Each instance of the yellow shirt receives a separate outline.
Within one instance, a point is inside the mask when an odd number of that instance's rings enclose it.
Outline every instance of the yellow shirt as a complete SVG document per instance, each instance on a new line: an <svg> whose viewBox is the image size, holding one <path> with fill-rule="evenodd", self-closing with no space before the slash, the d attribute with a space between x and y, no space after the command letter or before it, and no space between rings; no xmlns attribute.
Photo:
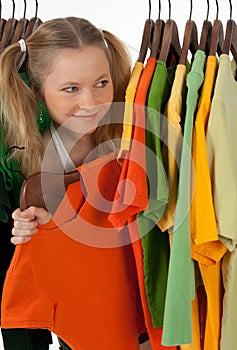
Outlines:
<svg viewBox="0 0 237 350"><path fill-rule="evenodd" d="M194 126L192 154L194 169L194 179L193 198L191 206L191 232L192 258L198 261L201 274L205 289L207 300L206 320L204 336L204 350L219 350L220 327L221 315L221 284L220 261L226 251L224 244L219 240L218 235L215 213L213 202L211 182L208 163L208 159L206 147L206 132L211 106L211 101L215 85L217 69L217 60L215 56L209 56L206 65L205 76L200 98Z"/></svg>
<svg viewBox="0 0 237 350"><path fill-rule="evenodd" d="M223 302L223 309L221 331L220 350L232 349L236 349L237 337L237 333L235 330L237 322L237 303L236 299L237 287L237 252L236 248L237 242L237 161L237 120L236 116L237 106L237 81L235 80L236 68L236 62L231 60L228 54L221 54L219 61L219 66L211 108L206 136L208 160L211 178L213 198L217 223L219 239L225 244L229 251L226 252L222 261L222 273L225 291Z"/></svg>
<svg viewBox="0 0 237 350"><path fill-rule="evenodd" d="M167 104L167 124L165 128L166 135L162 135L162 139L166 145L162 152L165 158L164 163L166 163L168 180L169 196L168 203L164 212L160 220L157 224L163 232L164 231L173 227L174 219L174 215L176 207L178 184L178 165L180 162L180 158L182 146L182 131L180 123L181 121L182 108L184 95L184 91L186 90L186 81L187 69L185 65L178 65L176 69L175 76L169 100Z"/></svg>
<svg viewBox="0 0 237 350"><path fill-rule="evenodd" d="M206 146L206 130L211 107L211 100L215 83L217 68L216 56L209 56L206 65L205 76L195 120L193 133L192 154L194 174L193 179L193 195L190 214L191 218L192 258L205 264L212 264L221 259L226 250L225 246L219 241L216 220L214 207L213 203L211 183Z"/></svg>
<svg viewBox="0 0 237 350"><path fill-rule="evenodd" d="M137 61L134 66L126 91L125 100L125 108L124 112L123 129L121 144L120 149L118 155L118 159L121 158L123 151L129 151L131 138L132 134L133 114L133 105L136 93L137 88L142 72L144 68L144 64L140 62Z"/></svg>

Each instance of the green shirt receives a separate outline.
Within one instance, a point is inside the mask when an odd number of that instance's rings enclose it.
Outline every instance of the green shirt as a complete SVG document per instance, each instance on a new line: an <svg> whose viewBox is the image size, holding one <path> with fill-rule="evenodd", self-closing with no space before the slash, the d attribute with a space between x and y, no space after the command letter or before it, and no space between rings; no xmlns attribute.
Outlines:
<svg viewBox="0 0 237 350"><path fill-rule="evenodd" d="M198 50L195 55L191 70L188 74L186 82L187 86L186 112L184 128L183 144L182 148L179 180L178 187L178 199L176 209L172 239L167 288L165 307L163 335L162 338L162 344L166 346L172 346L182 344L192 343L192 300L194 297L195 288L194 269L193 262L191 258L190 237L190 218L191 184L191 174L192 170L191 161L192 136L194 115L196 110L199 96L199 91L204 80L204 68L206 56L203 51Z"/></svg>
<svg viewBox="0 0 237 350"><path fill-rule="evenodd" d="M149 198L148 209L143 212L138 214L138 219L139 231L142 237L143 258L145 281L145 287L148 304L154 328L155 327L161 327L163 323L164 309L168 271L169 255L169 238L168 234L161 231L157 224L166 206L168 199L168 189L165 172L163 166L161 152L161 148L160 131L162 118L160 118L160 113L164 113L165 107L169 98L175 73L176 66L167 69L165 63L158 60L151 84L148 96L146 122L146 148L147 172L149 192Z"/></svg>

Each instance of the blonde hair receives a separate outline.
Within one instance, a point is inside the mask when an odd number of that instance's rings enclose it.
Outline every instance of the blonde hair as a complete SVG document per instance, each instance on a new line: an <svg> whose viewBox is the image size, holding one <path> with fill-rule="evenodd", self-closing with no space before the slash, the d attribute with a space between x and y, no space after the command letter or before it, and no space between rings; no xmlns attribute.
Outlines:
<svg viewBox="0 0 237 350"><path fill-rule="evenodd" d="M25 68L29 81L30 87L23 81L17 69L20 47L19 43L15 43L6 48L0 57L0 94L1 114L2 132L5 146L9 147L14 145L26 147L24 151L16 152L11 155L19 162L22 172L27 176L39 170L40 170L43 154L42 137L39 131L36 120L37 104L37 100L43 99L43 94L44 80L51 67L51 63L56 55L62 50L68 48L73 48L78 49L87 46L96 46L102 48L105 52L109 61L114 90L114 102L123 102L125 99L125 92L131 73L131 66L130 57L125 45L115 36L107 31L101 31L86 19L71 17L65 18L58 18L50 20L41 24L37 30L26 39L26 53ZM106 125L95 132L95 142L98 143L110 138L118 137L121 132L121 125Z"/></svg>

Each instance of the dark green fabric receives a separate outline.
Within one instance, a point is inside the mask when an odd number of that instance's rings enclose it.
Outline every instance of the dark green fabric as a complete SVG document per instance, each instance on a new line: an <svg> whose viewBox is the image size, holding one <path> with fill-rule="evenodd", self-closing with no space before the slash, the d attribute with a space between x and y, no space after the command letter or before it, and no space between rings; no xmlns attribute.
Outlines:
<svg viewBox="0 0 237 350"><path fill-rule="evenodd" d="M13 203L12 203L14 207L18 207L19 205L19 195L22 182L24 178L18 171L19 171L19 166L15 159L11 159L7 161L6 162L7 151L6 146L5 148L4 143L1 131L0 132L0 171L4 186L6 191L12 191L14 188L13 195ZM5 205L8 205L7 201ZM1 187L2 189L2 185L1 183Z"/></svg>
<svg viewBox="0 0 237 350"><path fill-rule="evenodd" d="M4 136L2 133L2 129L0 124L0 171L3 177L6 190L10 190L14 189L14 200L16 207L19 206L19 195L20 189L23 179L23 177L16 172L19 171L19 164L13 159L9 160L6 164L5 158L6 160L6 155L8 151L4 142ZM48 129L50 124L51 118L47 110L47 108L44 102L38 100L37 103L36 120L40 133L42 134ZM20 75L24 82L29 86L30 86L28 78L26 73L22 72ZM25 145L10 145L13 146L23 147ZM40 117L40 108L42 113L41 119ZM24 150L19 150L19 152L24 152Z"/></svg>
<svg viewBox="0 0 237 350"><path fill-rule="evenodd" d="M147 299L152 321L154 327L161 327L163 323L165 302L168 273L170 249L169 248L169 234L166 232L162 232L156 224L161 217L168 201L168 188L166 180L166 175L163 166L161 151L161 145L160 134L161 122L160 113L164 114L166 105L170 94L175 74L176 64L168 69L164 62L158 60L149 91L147 104L148 108L146 120L147 172L148 177L149 197L148 209L143 212L138 214L138 219L139 231L142 237L143 258L145 281L144 281Z"/></svg>
<svg viewBox="0 0 237 350"><path fill-rule="evenodd" d="M58 338L58 340L60 347L59 349L62 350L73 350L60 338Z"/></svg>
<svg viewBox="0 0 237 350"><path fill-rule="evenodd" d="M38 329L1 329L4 347L4 350L49 350L49 344L52 344L52 338L51 334L48 330Z"/></svg>
<svg viewBox="0 0 237 350"><path fill-rule="evenodd" d="M0 171L0 222L7 223L11 214L11 207L9 197L6 189L4 185L4 182L2 173Z"/></svg>

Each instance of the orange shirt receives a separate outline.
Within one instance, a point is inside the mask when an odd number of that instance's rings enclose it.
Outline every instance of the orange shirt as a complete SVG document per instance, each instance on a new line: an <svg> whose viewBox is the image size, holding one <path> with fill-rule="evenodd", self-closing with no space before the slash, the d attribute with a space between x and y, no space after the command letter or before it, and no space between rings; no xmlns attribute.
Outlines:
<svg viewBox="0 0 237 350"><path fill-rule="evenodd" d="M114 224L124 226L127 222L132 242L132 247L134 252L136 268L137 270L139 287L146 328L149 335L151 346L153 350L170 349L176 349L176 347L165 347L161 345L162 331L162 327L156 329L153 325L148 305L144 282L145 277L144 274L143 253L140 234L138 227L136 214L146 209L148 202L148 193L146 167L146 148L145 137L146 133L145 124L145 107L147 94L156 64L155 58L148 58L147 63L142 73L137 89L133 111L133 132L130 144L130 151L124 153L123 165L120 177L120 182L121 186L118 187L115 196L115 202L113 206L113 210L114 214L110 214L109 217ZM129 212L131 216L123 215L121 211L128 205L130 206Z"/></svg>
<svg viewBox="0 0 237 350"><path fill-rule="evenodd" d="M139 350L138 335L145 331L137 278L135 262L127 228L118 229L113 227L108 218L120 174L120 167L117 162L117 155L112 153L86 164L79 168L83 180L69 186L66 195L51 221L45 225L39 226L39 231L28 243L17 246L12 262L8 271L4 287L2 303L2 328L47 328L59 336L73 349L97 349L99 344L103 350Z"/></svg>

